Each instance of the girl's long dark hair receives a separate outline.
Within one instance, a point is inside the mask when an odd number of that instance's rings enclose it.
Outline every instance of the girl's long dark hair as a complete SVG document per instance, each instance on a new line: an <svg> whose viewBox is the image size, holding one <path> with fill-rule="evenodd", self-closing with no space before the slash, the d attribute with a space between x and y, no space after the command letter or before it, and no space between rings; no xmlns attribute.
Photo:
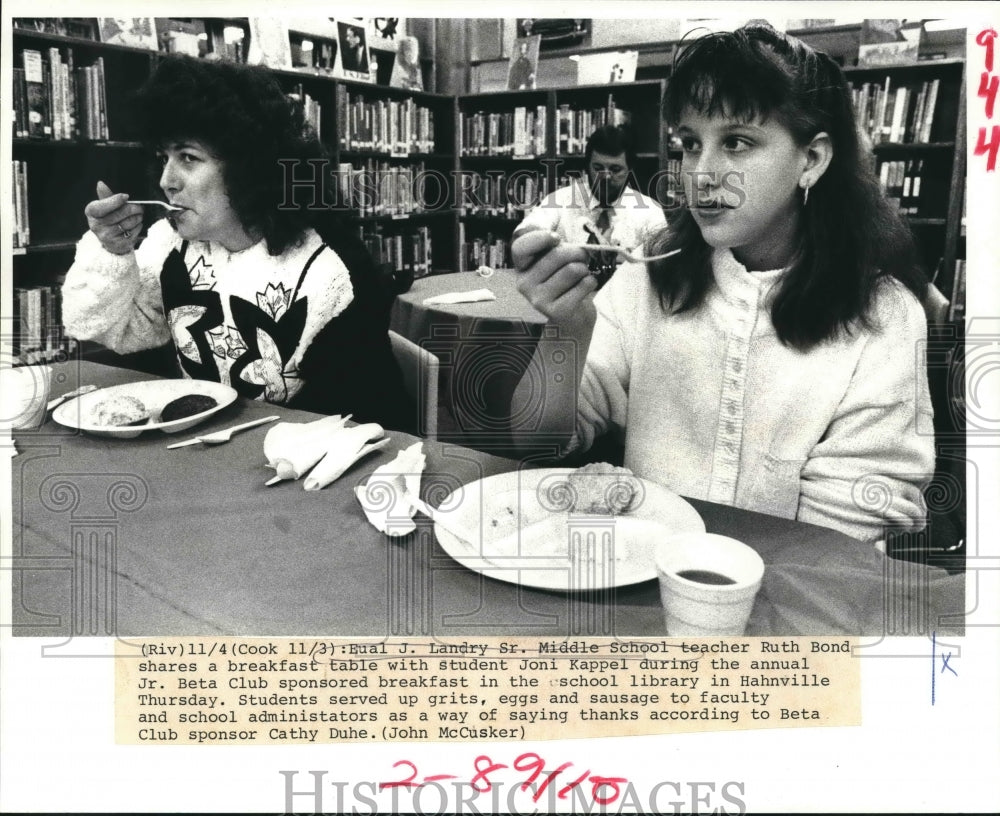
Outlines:
<svg viewBox="0 0 1000 816"><path fill-rule="evenodd" d="M871 326L869 309L882 278L896 277L922 301L927 283L919 264L912 234L880 190L871 157L862 152L849 87L841 69L828 56L763 24L752 24L733 32L710 34L689 45L677 59L668 84L663 111L665 121L676 125L686 107L707 115L723 114L742 120L773 117L790 130L799 145L806 145L821 131L830 135L834 155L824 174L809 191L808 205L803 208L799 245L773 299L770 313L779 338L786 345L805 350L857 324ZM649 274L665 308L676 313L691 309L703 302L712 278L711 251L686 207L672 215L669 228L652 241L651 254L682 248L680 256L649 264Z"/></svg>
<svg viewBox="0 0 1000 816"><path fill-rule="evenodd" d="M275 256L302 240L307 228L331 220L330 166L324 148L304 120L302 108L287 97L267 68L181 56L162 58L153 73L136 94L132 112L141 140L152 151L175 139L188 138L204 142L224 164L224 180L231 204L245 229L264 237L269 253ZM289 177L301 180L315 174L325 173L323 184L288 186ZM155 162L153 172L158 175L160 168Z"/></svg>

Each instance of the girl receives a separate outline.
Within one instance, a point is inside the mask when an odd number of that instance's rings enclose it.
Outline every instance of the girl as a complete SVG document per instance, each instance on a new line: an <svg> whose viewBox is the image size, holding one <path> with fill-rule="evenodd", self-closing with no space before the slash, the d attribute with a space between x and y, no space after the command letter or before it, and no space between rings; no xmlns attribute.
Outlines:
<svg viewBox="0 0 1000 816"><path fill-rule="evenodd" d="M681 494L832 527L862 539L879 539L885 526L920 528L925 523L921 489L933 472L934 451L930 420L931 409L921 345L927 329L921 304L923 285L909 233L880 193L871 169L860 154L849 88L834 61L764 24L696 40L678 59L668 87L663 114L683 139L687 206L649 248L650 255L678 249L681 253L658 263L623 265L597 298L582 251L559 247L555 236L539 231L525 234L512 245L521 290L559 332L577 343L577 376L548 381L541 405L532 406L532 378L526 375L515 395L512 416L529 416L568 450L587 449L604 432L624 432L625 464L638 475L660 482ZM545 342L541 342L535 363L545 372ZM514 430L522 445L531 443L533 434Z"/></svg>
<svg viewBox="0 0 1000 816"><path fill-rule="evenodd" d="M286 204L286 173L299 180L324 167L322 148L266 69L183 57L163 59L138 95L134 112L145 143L155 152L159 185L168 202L180 208L150 227L146 238L136 247L143 218L143 208L98 182L98 198L85 207L90 231L83 237L63 288L66 329L73 337L96 340L121 353L157 347L172 340L184 376L228 383L242 395L323 413L353 413L357 421L376 421L393 428L408 429L415 424L388 338L389 302L378 288L375 270L365 250L331 222L331 212L321 198L304 207Z"/></svg>

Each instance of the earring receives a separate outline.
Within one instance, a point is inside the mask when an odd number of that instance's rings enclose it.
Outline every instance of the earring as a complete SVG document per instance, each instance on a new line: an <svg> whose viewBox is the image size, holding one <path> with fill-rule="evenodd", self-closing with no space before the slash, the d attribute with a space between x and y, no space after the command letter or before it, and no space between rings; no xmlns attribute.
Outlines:
<svg viewBox="0 0 1000 816"><path fill-rule="evenodd" d="M807 206L808 202L809 192L810 187L808 184L802 189L804 190L803 201L803 207Z"/></svg>

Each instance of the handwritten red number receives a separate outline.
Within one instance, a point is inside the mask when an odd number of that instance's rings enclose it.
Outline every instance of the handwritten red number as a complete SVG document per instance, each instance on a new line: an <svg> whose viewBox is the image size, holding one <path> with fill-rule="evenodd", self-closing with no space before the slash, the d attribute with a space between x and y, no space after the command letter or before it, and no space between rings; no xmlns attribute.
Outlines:
<svg viewBox="0 0 1000 816"><path fill-rule="evenodd" d="M404 760L395 763L392 767L407 766L412 770L411 775L404 780L393 782L384 782L379 784L379 790L388 788L399 787L419 787L420 785L413 782L417 775L417 768L412 762Z"/></svg>
<svg viewBox="0 0 1000 816"><path fill-rule="evenodd" d="M621 794L620 784L628 782L625 778L611 777L603 777L595 775L590 778L592 785L592 797L597 804L604 805L609 804L617 800ZM611 787L613 792L608 796L602 796L599 792L601 788L606 786Z"/></svg>
<svg viewBox="0 0 1000 816"><path fill-rule="evenodd" d="M589 768L579 777L571 782L567 783L559 792L557 795L559 799L565 799L572 790L584 782L590 774Z"/></svg>
<svg viewBox="0 0 1000 816"><path fill-rule="evenodd" d="M986 99L985 112L988 119L992 119L994 110L994 105L1000 81L1000 77L983 72L982 74L978 91L978 96Z"/></svg>
<svg viewBox="0 0 1000 816"><path fill-rule="evenodd" d="M988 143L986 140L987 127L980 127L976 144L974 150L976 156L987 154L987 172L993 172L995 169L998 150L1000 147L1000 126L994 124L991 129L991 133Z"/></svg>
<svg viewBox="0 0 1000 816"><path fill-rule="evenodd" d="M531 771L531 775L520 786L522 791L527 791L536 780L541 773L544 766L544 762L538 754L531 752L519 755L514 761L513 766L517 771Z"/></svg>
<svg viewBox="0 0 1000 816"><path fill-rule="evenodd" d="M492 783L488 780L488 775L497 770L508 767L507 765L498 763L493 763L487 755L481 755L476 758L474 765L477 772L471 781L471 787L478 792L483 793L489 792L492 788ZM480 780L485 783L485 787L479 787ZM485 761L486 767L480 767L481 763Z"/></svg>
<svg viewBox="0 0 1000 816"><path fill-rule="evenodd" d="M987 72L992 72L994 55L993 42L997 36L997 32L992 29L985 29L980 31L976 38L977 44L985 47L986 51L984 65Z"/></svg>

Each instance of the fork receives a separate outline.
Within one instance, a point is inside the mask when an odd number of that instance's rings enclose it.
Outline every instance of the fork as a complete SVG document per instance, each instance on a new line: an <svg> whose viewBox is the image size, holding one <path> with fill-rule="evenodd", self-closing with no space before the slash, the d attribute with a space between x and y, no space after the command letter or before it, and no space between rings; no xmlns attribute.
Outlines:
<svg viewBox="0 0 1000 816"><path fill-rule="evenodd" d="M174 449L199 443L211 446L225 443L231 440L234 433L280 419L279 415L274 415L247 422L233 427L197 437L181 442L168 445L166 449Z"/></svg>
<svg viewBox="0 0 1000 816"><path fill-rule="evenodd" d="M629 262L642 263L664 259L680 253L682 249L677 249L669 252L650 256L639 256L631 254L636 250L627 250L616 245L606 244L591 244L568 242L562 242L559 246L580 249L593 252L612 252L616 253L625 260Z"/></svg>
<svg viewBox="0 0 1000 816"><path fill-rule="evenodd" d="M130 199L128 203L144 205L157 205L171 212L178 212L183 210L184 208L180 207L158 200L132 200Z"/></svg>
<svg viewBox="0 0 1000 816"><path fill-rule="evenodd" d="M50 400L47 405L46 410L50 411L54 409L64 402L72 398L87 394L97 390L98 386L90 384L82 386L63 395Z"/></svg>

